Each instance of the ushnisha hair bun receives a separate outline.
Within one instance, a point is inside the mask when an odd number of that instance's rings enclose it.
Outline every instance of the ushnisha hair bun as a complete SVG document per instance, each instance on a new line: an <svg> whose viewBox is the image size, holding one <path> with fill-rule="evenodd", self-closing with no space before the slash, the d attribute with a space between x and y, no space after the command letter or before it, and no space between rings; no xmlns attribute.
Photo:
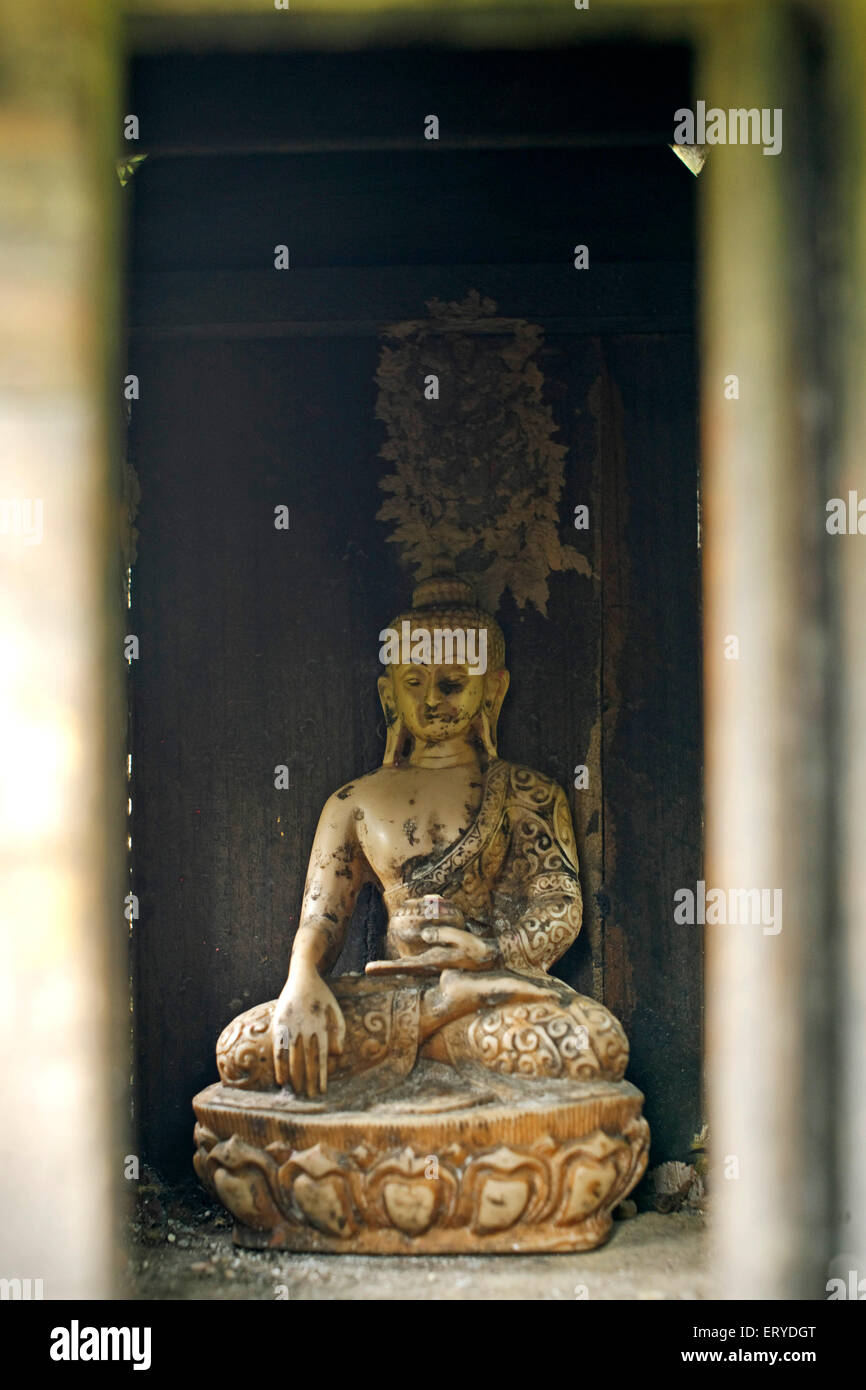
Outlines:
<svg viewBox="0 0 866 1390"><path fill-rule="evenodd" d="M486 629L488 670L494 672L501 670L505 663L505 640L501 629L493 616L478 606L474 589L470 582L451 572L439 572L417 583L413 590L411 610L400 613L389 625L399 633L401 624L407 620L413 628L434 629Z"/></svg>

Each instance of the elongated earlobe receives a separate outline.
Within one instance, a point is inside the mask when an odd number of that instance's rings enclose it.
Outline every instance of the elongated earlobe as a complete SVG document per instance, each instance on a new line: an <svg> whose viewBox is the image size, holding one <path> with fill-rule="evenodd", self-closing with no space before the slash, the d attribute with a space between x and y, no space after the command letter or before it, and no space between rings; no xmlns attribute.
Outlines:
<svg viewBox="0 0 866 1390"><path fill-rule="evenodd" d="M497 744L497 727L499 714L510 682L510 673L503 669L486 682L484 699L476 723L486 754L492 758L498 757Z"/></svg>
<svg viewBox="0 0 866 1390"><path fill-rule="evenodd" d="M384 715L386 728L386 740L382 766L398 766L405 737L405 729L401 718L398 713L390 677L386 675L379 678L378 689Z"/></svg>
<svg viewBox="0 0 866 1390"><path fill-rule="evenodd" d="M496 727L491 721L490 714L486 708L482 707L479 719L479 730L483 746L488 757L493 758L498 757L496 742Z"/></svg>

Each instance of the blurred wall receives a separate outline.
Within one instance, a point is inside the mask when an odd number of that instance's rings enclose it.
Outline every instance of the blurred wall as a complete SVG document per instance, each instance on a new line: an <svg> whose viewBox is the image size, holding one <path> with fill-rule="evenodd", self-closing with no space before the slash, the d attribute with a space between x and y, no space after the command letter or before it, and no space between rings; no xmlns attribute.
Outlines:
<svg viewBox="0 0 866 1390"><path fill-rule="evenodd" d="M115 1199L123 1168L127 1051L121 1025L126 1011L125 971L119 966L126 940L120 871L124 830L123 662L119 628L121 515L110 425L121 395L117 363L117 226L120 191L113 166L118 130L118 50L108 4L65 4L61 23L51 8L4 3L0 10L0 398L0 859L2 870L0 997L0 1278L41 1280L44 1298L107 1296L113 1275Z"/></svg>

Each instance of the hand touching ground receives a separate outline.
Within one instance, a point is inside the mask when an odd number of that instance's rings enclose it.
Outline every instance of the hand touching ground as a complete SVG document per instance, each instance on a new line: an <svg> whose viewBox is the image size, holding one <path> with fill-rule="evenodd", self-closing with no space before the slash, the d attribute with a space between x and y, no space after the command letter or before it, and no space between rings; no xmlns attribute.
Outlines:
<svg viewBox="0 0 866 1390"><path fill-rule="evenodd" d="M297 1096L305 1094L310 1098L326 1093L328 1078L328 1053L342 1053L345 1037L345 1022L337 1001L326 983L311 965L290 971L289 977L277 1003L271 1025L276 1079L279 1085L290 1085Z"/></svg>

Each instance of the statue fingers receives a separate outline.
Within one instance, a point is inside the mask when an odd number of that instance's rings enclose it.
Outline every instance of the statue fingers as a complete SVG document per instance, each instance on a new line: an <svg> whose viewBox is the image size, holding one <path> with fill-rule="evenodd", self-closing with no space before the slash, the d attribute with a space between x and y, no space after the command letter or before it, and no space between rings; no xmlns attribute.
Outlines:
<svg viewBox="0 0 866 1390"><path fill-rule="evenodd" d="M276 1083L281 1086L285 1085L290 1078L289 1067L289 1037L287 1025L281 1024L274 1028L272 1033L274 1068Z"/></svg>
<svg viewBox="0 0 866 1390"><path fill-rule="evenodd" d="M289 1078L292 1089L296 1095L303 1095L305 1083L305 1061L303 1040L300 1035L295 1035L289 1045Z"/></svg>
<svg viewBox="0 0 866 1390"><path fill-rule="evenodd" d="M313 1098L318 1092L320 1061L322 1050L319 1044L319 1033L314 1033L307 1036L303 1041L306 1089L308 1098ZM325 1060L327 1054L325 1049Z"/></svg>
<svg viewBox="0 0 866 1390"><path fill-rule="evenodd" d="M503 1002L515 1002L550 999L551 985L538 985L515 974L492 974L485 971L482 987L486 996L485 1002L492 1004Z"/></svg>
<svg viewBox="0 0 866 1390"><path fill-rule="evenodd" d="M396 922L390 929L393 935L402 943L411 948L417 945L420 941L423 922L404 919Z"/></svg>
<svg viewBox="0 0 866 1390"><path fill-rule="evenodd" d="M446 946L460 947L466 945L466 933L460 928L436 925L425 927L420 934L422 939L427 943Z"/></svg>
<svg viewBox="0 0 866 1390"><path fill-rule="evenodd" d="M316 1036L318 1055L318 1089L320 1094L324 1094L327 1089L328 1081L328 1039L327 1030L323 1029L321 1033Z"/></svg>
<svg viewBox="0 0 866 1390"><path fill-rule="evenodd" d="M331 1009L329 1036L330 1050L341 1055L344 1049L346 1034L346 1025L342 1011L335 1001ZM324 1052L327 1054L327 1047Z"/></svg>
<svg viewBox="0 0 866 1390"><path fill-rule="evenodd" d="M496 954L491 948L490 944L463 928L449 927L426 928L421 937L432 945L438 945L451 952L452 961L459 959L466 968L482 968L492 963L496 958Z"/></svg>
<svg viewBox="0 0 866 1390"><path fill-rule="evenodd" d="M455 966L455 950L451 947L431 947L430 949L411 958L411 964L413 968L431 967L436 968L446 968Z"/></svg>

